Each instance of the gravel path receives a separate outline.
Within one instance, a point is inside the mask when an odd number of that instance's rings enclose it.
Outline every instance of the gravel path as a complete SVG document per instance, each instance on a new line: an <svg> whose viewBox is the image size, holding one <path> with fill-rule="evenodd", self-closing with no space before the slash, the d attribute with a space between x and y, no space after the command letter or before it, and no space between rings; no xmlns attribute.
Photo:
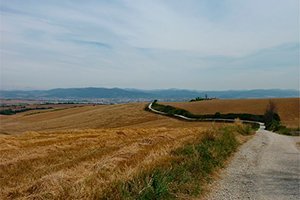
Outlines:
<svg viewBox="0 0 300 200"><path fill-rule="evenodd" d="M300 142L300 137L293 137L280 135L264 130L259 130L253 139L252 139L242 146L240 150L235 155L232 161L221 176L221 180L216 182L212 193L204 199L215 200L255 199L264 200L279 200L300 199L300 155L299 150L296 146L296 142Z"/></svg>

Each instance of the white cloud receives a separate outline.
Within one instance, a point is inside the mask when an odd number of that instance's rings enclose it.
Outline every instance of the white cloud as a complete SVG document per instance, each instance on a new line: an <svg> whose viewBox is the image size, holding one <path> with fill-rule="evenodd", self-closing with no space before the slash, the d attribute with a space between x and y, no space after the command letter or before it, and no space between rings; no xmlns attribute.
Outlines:
<svg viewBox="0 0 300 200"><path fill-rule="evenodd" d="M283 44L299 44L299 0L244 0L226 0L222 1L204 0L176 1L172 0L134 1L125 0L113 1L30 1L12 0L0 2L0 59L2 87L9 88L16 86L49 88L58 87L86 86L137 87L147 88L158 87L172 87L202 89L229 89L235 85L240 73L244 73L243 77L245 84L238 87L251 88L250 74L256 74L258 69L272 69L271 75L284 74L283 70L296 73L299 60L295 58L295 53L299 52L299 45L293 49L283 48ZM259 83L261 88L268 87L272 84L279 88L281 83L284 87L297 88L295 75L290 75L290 81L275 80L270 84ZM43 76L49 76L41 82L41 78L37 78L37 71ZM282 46L281 51L271 52L279 46ZM221 80L215 81L215 76ZM57 75L60 70L62 74Z"/></svg>

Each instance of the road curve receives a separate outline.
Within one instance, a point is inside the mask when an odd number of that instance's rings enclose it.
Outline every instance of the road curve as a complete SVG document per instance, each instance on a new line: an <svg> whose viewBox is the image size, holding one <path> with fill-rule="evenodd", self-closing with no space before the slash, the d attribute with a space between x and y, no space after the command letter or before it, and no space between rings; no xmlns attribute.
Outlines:
<svg viewBox="0 0 300 200"><path fill-rule="evenodd" d="M300 137L283 136L266 130L259 130L253 139L252 139L242 146L240 150L235 154L233 159L229 165L224 171L221 176L221 180L216 182L211 193L204 199L213 200L218 200L229 199L233 200L242 199L273 200L295 200L300 198L300 152L296 145L296 142L300 142Z"/></svg>
<svg viewBox="0 0 300 200"><path fill-rule="evenodd" d="M225 119L211 118L199 119L191 118L181 115L175 114L172 116L179 118L189 121L206 121L223 122L235 122L235 119ZM246 123L259 124L260 128L258 129L262 130L265 129L264 123L255 121L244 120L240 120L241 122ZM151 103L148 105L148 109L155 113L161 114L163 115L167 115L166 113L153 109L152 106L153 103Z"/></svg>

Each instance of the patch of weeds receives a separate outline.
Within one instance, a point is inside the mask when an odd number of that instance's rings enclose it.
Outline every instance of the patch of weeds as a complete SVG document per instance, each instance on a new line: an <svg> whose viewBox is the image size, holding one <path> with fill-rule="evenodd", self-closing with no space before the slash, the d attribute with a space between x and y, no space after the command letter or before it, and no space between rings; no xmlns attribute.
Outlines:
<svg viewBox="0 0 300 200"><path fill-rule="evenodd" d="M155 199L160 200L169 199L173 199L171 194L170 193L168 188L170 183L170 177L169 177L167 172L163 170L158 169L153 172L148 174L149 173L144 173L132 180L125 183L121 184L119 188L119 192L121 193L122 197L121 199L131 199L146 200Z"/></svg>
<svg viewBox="0 0 300 200"><path fill-rule="evenodd" d="M244 125L240 126L236 126L238 127L236 128L238 133L242 135L249 135L253 133L253 128L249 125Z"/></svg>

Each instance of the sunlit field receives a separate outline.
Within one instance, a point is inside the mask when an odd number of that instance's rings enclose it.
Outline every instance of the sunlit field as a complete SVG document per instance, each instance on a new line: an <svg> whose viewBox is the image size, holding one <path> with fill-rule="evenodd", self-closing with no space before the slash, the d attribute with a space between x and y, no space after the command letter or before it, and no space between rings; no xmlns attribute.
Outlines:
<svg viewBox="0 0 300 200"><path fill-rule="evenodd" d="M296 128L300 126L300 117L299 119L300 112L300 98L285 98L277 99L227 99L215 100L192 102L180 102L176 103L170 102L164 103L164 104L173 106L187 110L195 114L215 114L216 112L225 113L242 113L259 114L263 115L265 111L270 100L274 102L277 108L278 113L280 116L283 125L290 127Z"/></svg>

